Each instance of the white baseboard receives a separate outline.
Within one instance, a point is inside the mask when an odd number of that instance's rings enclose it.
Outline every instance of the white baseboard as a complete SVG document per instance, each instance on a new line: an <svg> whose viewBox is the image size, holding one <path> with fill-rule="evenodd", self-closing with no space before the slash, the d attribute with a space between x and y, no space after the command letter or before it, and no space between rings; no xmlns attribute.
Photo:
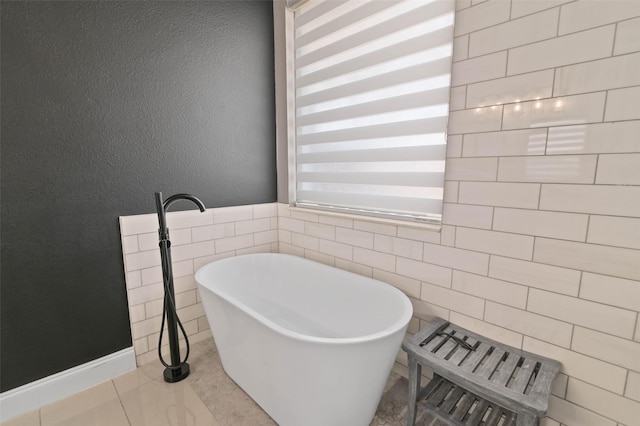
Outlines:
<svg viewBox="0 0 640 426"><path fill-rule="evenodd" d="M87 363L38 380L0 394L0 423L57 401L92 387L135 369L137 364L133 346Z"/></svg>

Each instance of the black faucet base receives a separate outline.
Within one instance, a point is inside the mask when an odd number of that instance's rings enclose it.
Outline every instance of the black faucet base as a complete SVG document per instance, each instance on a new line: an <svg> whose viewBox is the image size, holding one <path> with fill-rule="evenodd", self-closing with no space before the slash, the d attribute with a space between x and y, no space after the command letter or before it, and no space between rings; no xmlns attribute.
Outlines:
<svg viewBox="0 0 640 426"><path fill-rule="evenodd" d="M168 368L165 369L163 374L165 382L172 383L178 382L186 378L190 373L189 363L185 363L181 365L180 369L176 369Z"/></svg>

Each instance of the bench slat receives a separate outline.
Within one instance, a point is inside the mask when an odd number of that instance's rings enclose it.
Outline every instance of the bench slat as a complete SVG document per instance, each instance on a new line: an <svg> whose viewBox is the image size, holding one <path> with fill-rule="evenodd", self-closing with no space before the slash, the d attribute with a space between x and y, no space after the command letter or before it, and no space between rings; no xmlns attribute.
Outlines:
<svg viewBox="0 0 640 426"><path fill-rule="evenodd" d="M464 393L464 388L456 387L453 392L449 395L444 403L440 408L443 411L448 414L449 414L460 400Z"/></svg>
<svg viewBox="0 0 640 426"><path fill-rule="evenodd" d="M451 352L453 352L455 348L459 346L459 345L454 339L449 337L445 335L440 337L447 341L433 354L438 358L443 359L447 358Z"/></svg>
<svg viewBox="0 0 640 426"><path fill-rule="evenodd" d="M502 365L492 381L498 385L502 386L506 386L513 374L518 364L522 358L520 354L510 353L508 357Z"/></svg>
<svg viewBox="0 0 640 426"><path fill-rule="evenodd" d="M444 338L441 336L434 336L430 341L423 346L424 350L429 351L427 352L433 353L439 345L443 342Z"/></svg>
<svg viewBox="0 0 640 426"><path fill-rule="evenodd" d="M505 353L502 349L496 348L491 355L486 361L486 363L479 367L475 373L481 377L487 379L491 376L497 367L504 357Z"/></svg>
<svg viewBox="0 0 640 426"><path fill-rule="evenodd" d="M489 403L485 400L481 400L474 409L473 413L471 415L465 423L470 426L475 426L479 425L485 413L489 407Z"/></svg>
<svg viewBox="0 0 640 426"><path fill-rule="evenodd" d="M449 358L449 362L450 362L458 367L461 363L472 351L466 348L461 345L459 345L454 354ZM478 342L472 338L467 338L466 343L473 347L477 345Z"/></svg>
<svg viewBox="0 0 640 426"><path fill-rule="evenodd" d="M421 346L425 351L432 352L443 339L442 336L437 335L436 333L450 327L450 323L447 322L439 318L435 318L425 329L423 333L422 331L415 335L413 339L409 342L419 346ZM431 339L430 340L423 344L423 340ZM418 341L413 340L417 339Z"/></svg>
<svg viewBox="0 0 640 426"><path fill-rule="evenodd" d="M530 381L536 367L538 363L535 361L527 358L524 361L515 379L511 388L513 391L519 394L524 394L527 387Z"/></svg>
<svg viewBox="0 0 640 426"><path fill-rule="evenodd" d="M492 406L492 409L484 424L484 426L496 426L501 418L503 413L503 409L501 407L497 406Z"/></svg>
<svg viewBox="0 0 640 426"><path fill-rule="evenodd" d="M434 403L434 405L439 405L448 394L452 390L455 385L445 380L444 383L440 385L438 389L433 393L431 397L427 398Z"/></svg>
<svg viewBox="0 0 640 426"><path fill-rule="evenodd" d="M429 383L424 388L420 390L417 396L417 400L427 399L431 398L432 394L444 381L440 376L434 375L433 379L429 381Z"/></svg>
<svg viewBox="0 0 640 426"><path fill-rule="evenodd" d="M472 405L477 399L472 393L466 392L463 398L459 403L457 408L451 416L455 420L462 420L463 418L468 412Z"/></svg>
<svg viewBox="0 0 640 426"><path fill-rule="evenodd" d="M469 372L473 372L478 365L486 355L489 350L491 349L491 345L481 341L481 343L474 352L461 366L463 370Z"/></svg>

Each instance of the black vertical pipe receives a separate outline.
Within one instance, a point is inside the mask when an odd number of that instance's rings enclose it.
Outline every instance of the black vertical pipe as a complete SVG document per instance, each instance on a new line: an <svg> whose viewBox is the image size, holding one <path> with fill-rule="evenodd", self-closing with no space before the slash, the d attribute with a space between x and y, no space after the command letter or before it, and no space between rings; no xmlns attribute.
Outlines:
<svg viewBox="0 0 640 426"><path fill-rule="evenodd" d="M181 361L177 326L178 321L175 303L175 293L173 279L171 253L169 235L168 229L166 225L166 207L169 207L163 201L161 192L155 193L159 225L159 245L161 256L163 274L164 292L164 302L163 313L166 317L171 361L171 365L166 366L164 373L164 380L171 383L179 381L185 378L189 375L189 366L185 361ZM161 347L157 348L160 354ZM161 336L164 330L160 330Z"/></svg>

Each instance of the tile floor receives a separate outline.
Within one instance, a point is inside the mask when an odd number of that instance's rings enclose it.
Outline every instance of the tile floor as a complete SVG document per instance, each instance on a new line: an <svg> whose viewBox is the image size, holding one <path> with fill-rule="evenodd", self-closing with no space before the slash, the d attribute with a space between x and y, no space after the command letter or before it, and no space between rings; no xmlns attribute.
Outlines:
<svg viewBox="0 0 640 426"><path fill-rule="evenodd" d="M58 402L6 422L1 426L86 426L90 425L129 426L250 426L277 425L272 419L224 373L213 340L209 339L192 345L189 359L191 375L180 383L166 384L162 378L162 368L159 363L148 364L115 379ZM407 385L407 380L401 376L392 372L375 416L370 426L401 426L405 425ZM442 426L437 420L421 417L417 423L421 426Z"/></svg>

